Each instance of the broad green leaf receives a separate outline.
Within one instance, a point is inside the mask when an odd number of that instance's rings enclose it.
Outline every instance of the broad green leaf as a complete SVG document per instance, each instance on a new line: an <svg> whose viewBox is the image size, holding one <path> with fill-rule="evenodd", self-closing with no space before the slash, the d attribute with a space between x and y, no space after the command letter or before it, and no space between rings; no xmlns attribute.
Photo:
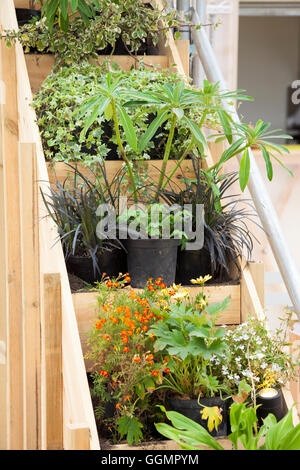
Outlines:
<svg viewBox="0 0 300 470"><path fill-rule="evenodd" d="M207 148L207 143L204 135L201 130L194 121L193 121L186 116L184 116L183 120L185 121L195 139L206 148Z"/></svg>
<svg viewBox="0 0 300 470"><path fill-rule="evenodd" d="M246 149L243 154L240 164L239 175L239 179L241 190L244 191L247 185L249 179L250 171L250 160L249 151L250 150Z"/></svg>
<svg viewBox="0 0 300 470"><path fill-rule="evenodd" d="M140 140L139 147L139 152L143 152L143 151L155 134L158 129L168 118L169 114L168 115L168 110L158 114L156 118L152 121L150 125L147 129L145 133L143 135Z"/></svg>
<svg viewBox="0 0 300 470"><path fill-rule="evenodd" d="M134 127L130 118L123 107L122 106L117 104L117 108L119 112L120 125L121 124L122 125L125 135L127 141L133 151L137 152L138 150L137 138L136 133Z"/></svg>

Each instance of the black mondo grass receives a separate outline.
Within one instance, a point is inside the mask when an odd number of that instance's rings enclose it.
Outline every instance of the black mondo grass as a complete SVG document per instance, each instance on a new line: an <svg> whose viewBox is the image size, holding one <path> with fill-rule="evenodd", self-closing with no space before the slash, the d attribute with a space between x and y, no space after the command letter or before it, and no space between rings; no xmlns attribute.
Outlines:
<svg viewBox="0 0 300 470"><path fill-rule="evenodd" d="M261 228L256 221L257 214L249 199L241 198L239 194L228 194L229 189L239 180L238 172L222 174L216 169L206 171L201 167L201 159L192 157L194 176L190 178L183 175L181 182L184 186L184 190L170 181L167 189L161 192L161 196L166 203L172 205L177 204L182 207L186 204L191 204L193 217L193 231L196 227L195 210L197 204L204 204L204 248L209 254L211 270L212 274L223 280L230 280L230 272L232 264L237 268L237 272L240 273L240 262L244 256L248 262L251 258L254 245L253 240L259 241L247 226L250 222Z"/></svg>
<svg viewBox="0 0 300 470"><path fill-rule="evenodd" d="M109 183L104 165L99 164L99 169L94 171L90 170L91 174L88 178L74 166L67 164L74 175L72 178L68 177L62 183L58 180L44 192L41 189L41 193L48 215L55 222L58 232L58 241L61 241L66 262L71 255L76 256L86 256L92 259L94 275L101 273L97 256L99 252L104 250L109 251L115 248L123 249L121 242L117 238L112 240L105 231L101 233L101 237L98 236L100 218L97 214L97 210L100 204L110 204L118 215L119 209L119 202L120 190L123 178L122 171L118 172L110 183ZM97 225L98 229L96 234Z"/></svg>

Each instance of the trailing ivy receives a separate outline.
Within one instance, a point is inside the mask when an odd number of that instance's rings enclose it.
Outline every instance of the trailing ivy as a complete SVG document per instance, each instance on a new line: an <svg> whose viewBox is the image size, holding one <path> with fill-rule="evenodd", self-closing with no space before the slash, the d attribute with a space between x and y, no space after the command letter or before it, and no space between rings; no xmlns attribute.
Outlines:
<svg viewBox="0 0 300 470"><path fill-rule="evenodd" d="M97 85L105 80L107 65L103 63L101 67L86 63L69 67L63 67L47 77L38 93L35 97L33 105L37 114L37 120L41 135L46 158L49 161L80 161L89 166L104 159L119 159L119 152L111 122L105 120L105 116L97 117L89 130L85 140L80 140L80 134L86 123L85 119L73 113L87 98L95 93ZM182 78L176 74L171 74L167 71L141 69L125 72L117 68L113 71L113 75L122 75L126 80L127 85L139 91L145 91L152 92L160 89L166 83L175 83ZM145 149L140 158L146 159L162 158L168 133L168 125L160 128ZM129 112L140 138L149 125L150 114L140 107L134 107ZM177 128L173 146L171 150L171 158L179 158L186 143L188 132L183 124ZM206 116L206 125L217 127L215 116ZM202 116L198 109L190 112L200 121ZM135 159L136 155L128 153L130 158Z"/></svg>
<svg viewBox="0 0 300 470"><path fill-rule="evenodd" d="M78 63L91 58L97 58L98 54L104 53L109 54L114 52L117 42L123 43L128 53L136 53L142 45L148 44L156 46L160 36L164 36L169 29L177 25L176 10L166 9L160 11L156 5L152 6L143 2L143 0L126 0L121 2L117 0L102 0L94 9L94 16L87 21L87 17L80 15L71 15L68 19L68 28L62 28L59 20L50 26L47 16L36 22L34 21L21 27L19 31L5 31L6 45L10 45L18 38L27 53L33 48L41 52L54 53L57 59L57 65L62 65Z"/></svg>

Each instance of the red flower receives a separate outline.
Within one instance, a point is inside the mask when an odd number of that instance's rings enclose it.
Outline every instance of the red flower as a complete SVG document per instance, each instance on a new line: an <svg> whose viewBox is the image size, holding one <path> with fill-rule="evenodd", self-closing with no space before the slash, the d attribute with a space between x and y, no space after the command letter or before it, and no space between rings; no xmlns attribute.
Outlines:
<svg viewBox="0 0 300 470"><path fill-rule="evenodd" d="M100 375L105 376L103 377L107 377L109 374L107 371L103 370L101 372L100 370Z"/></svg>
<svg viewBox="0 0 300 470"><path fill-rule="evenodd" d="M155 377L159 375L159 371L158 370L154 370L152 373L152 377L153 376Z"/></svg>
<svg viewBox="0 0 300 470"><path fill-rule="evenodd" d="M171 372L170 369L171 368L166 368L164 372L168 374Z"/></svg>

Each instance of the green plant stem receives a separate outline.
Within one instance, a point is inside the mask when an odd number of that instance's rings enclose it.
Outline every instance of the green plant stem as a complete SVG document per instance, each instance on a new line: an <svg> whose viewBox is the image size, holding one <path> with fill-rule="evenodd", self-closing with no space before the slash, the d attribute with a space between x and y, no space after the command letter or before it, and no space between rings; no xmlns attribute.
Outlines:
<svg viewBox="0 0 300 470"><path fill-rule="evenodd" d="M225 161L228 161L235 156L243 152L253 144L251 144L250 143L246 145L232 154L228 160ZM207 172L209 172L215 169L219 166L219 162L217 162L217 163L208 169Z"/></svg>
<svg viewBox="0 0 300 470"><path fill-rule="evenodd" d="M187 147L181 158L179 160L163 185L162 186L162 191L171 179L183 161L188 155L191 150L192 150L194 145L193 142L193 138L190 143ZM199 126L200 130L204 122L205 118L207 114L207 110L206 112L205 110L199 124Z"/></svg>
<svg viewBox="0 0 300 470"><path fill-rule="evenodd" d="M161 190L165 175L167 163L169 158L172 144L173 141L177 117L174 113L173 115L171 125L167 142L164 154L160 176L157 189L156 200L158 200L159 196L159 194Z"/></svg>
<svg viewBox="0 0 300 470"><path fill-rule="evenodd" d="M183 161L187 156L192 149L193 147L193 142L191 142L183 154L181 158L180 158L175 166L166 180L162 185L161 189L163 190L168 183L171 179L177 170L180 166Z"/></svg>
<svg viewBox="0 0 300 470"><path fill-rule="evenodd" d="M118 147L119 147L122 157L127 167L128 172L129 176L132 186L134 198L134 201L137 202L137 191L135 183L135 179L133 173L130 163L126 155L125 150L123 146L120 134L120 132L118 120L116 107L113 99L112 98L111 102L113 114L113 118L115 129Z"/></svg>

